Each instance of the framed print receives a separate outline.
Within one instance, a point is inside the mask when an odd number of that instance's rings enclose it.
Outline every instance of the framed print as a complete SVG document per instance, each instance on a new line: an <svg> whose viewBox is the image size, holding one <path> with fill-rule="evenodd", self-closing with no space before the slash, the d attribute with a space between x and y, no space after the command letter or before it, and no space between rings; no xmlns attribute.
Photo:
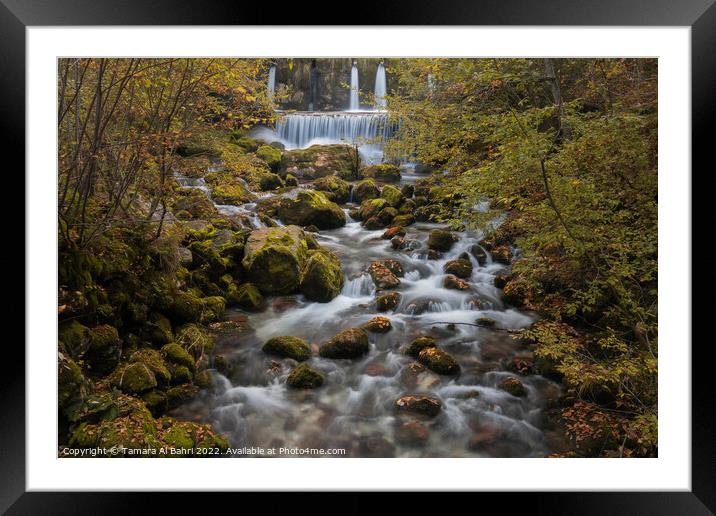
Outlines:
<svg viewBox="0 0 716 516"><path fill-rule="evenodd" d="M704 126L711 121L716 8L708 0L675 7L643 2L522 6L491 3L384 6L368 26L338 26L300 14L286 26L252 6L237 15L233 6L92 3L2 2L2 102L9 150L25 159L26 348L2 377L5 416L3 509L16 514L73 511L64 507L79 502L93 512L125 511L145 491L399 491L532 492L553 513L601 514L619 509L652 514L709 514L715 503L706 359L692 341L691 264L691 170L705 155ZM356 508L368 498L352 494Z"/></svg>

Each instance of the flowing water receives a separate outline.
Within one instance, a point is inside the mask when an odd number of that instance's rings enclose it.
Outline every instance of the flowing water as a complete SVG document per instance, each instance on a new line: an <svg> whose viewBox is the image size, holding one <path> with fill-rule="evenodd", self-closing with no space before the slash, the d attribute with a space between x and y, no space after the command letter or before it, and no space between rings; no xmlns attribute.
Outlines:
<svg viewBox="0 0 716 516"><path fill-rule="evenodd" d="M349 111L356 111L360 109L359 92L359 74L357 65L353 64L351 72L350 92L349 107Z"/></svg>
<svg viewBox="0 0 716 516"><path fill-rule="evenodd" d="M376 108L381 110L385 110L387 106L386 93L387 86L386 81L386 74L384 64L380 63L377 69L375 83L374 93Z"/></svg>
<svg viewBox="0 0 716 516"><path fill-rule="evenodd" d="M269 70L268 79L267 90L269 98L273 98L275 91L276 69L276 65L271 65Z"/></svg>
<svg viewBox="0 0 716 516"><path fill-rule="evenodd" d="M504 366L525 349L506 332L529 326L535 316L505 305L493 278L504 266L489 260L482 266L470 255L474 267L468 292L442 288L444 263L467 251L482 238L479 232L460 232L460 240L438 260L428 260L426 240L433 223L408 226L406 238L414 241L408 252L393 250L380 231L369 231L348 217L346 227L318 233L317 240L339 256L346 279L341 294L328 303L311 302L299 295L269 298L266 309L258 314L229 309L226 320L240 322L240 328L218 337L215 351L237 365L229 378L215 373L213 388L173 413L178 417L210 422L228 438L232 447L343 448L349 457L447 457L480 456L520 457L543 456L552 451L550 431L546 430L543 411L548 399L557 399L560 387L539 375L520 376L528 395L517 398L497 388L499 382L512 374ZM325 376L324 386L316 390L298 391L286 388L285 379L296 362L265 355L259 348L270 336L293 335L306 339L315 348L345 328L360 326L377 315L389 316L393 329L385 334L370 333L370 353L359 360L331 360L313 356L307 363ZM403 296L395 311L379 314L374 306L375 286L365 271L371 261L388 258L399 260L406 272L397 291ZM439 347L454 356L462 368L459 377L442 376L414 368L414 360L401 352L403 347L423 333L436 337ZM405 394L426 394L442 400L441 414L430 420L417 420L424 433L420 445L400 439L400 427L416 418L394 411L394 400ZM496 320L494 328L468 326L481 316ZM251 213L253 204L234 209ZM418 176L407 174L402 181L414 181Z"/></svg>

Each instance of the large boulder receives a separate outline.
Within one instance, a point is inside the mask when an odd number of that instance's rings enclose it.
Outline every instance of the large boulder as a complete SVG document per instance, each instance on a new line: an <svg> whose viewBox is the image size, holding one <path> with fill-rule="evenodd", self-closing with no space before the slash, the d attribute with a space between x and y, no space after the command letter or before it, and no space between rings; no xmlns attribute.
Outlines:
<svg viewBox="0 0 716 516"><path fill-rule="evenodd" d="M382 188L381 193L381 197L387 200L390 206L394 208L398 208L404 200L404 195L399 189L391 185L387 185Z"/></svg>
<svg viewBox="0 0 716 516"><path fill-rule="evenodd" d="M309 226L313 225L320 229L331 229L344 226L346 221L345 214L338 205L328 200L324 193L311 190L300 190L295 199L291 198L283 198L279 204L278 213L280 220L286 224L292 224L304 226Z"/></svg>
<svg viewBox="0 0 716 516"><path fill-rule="evenodd" d="M364 179L353 186L353 197L357 203L361 203L366 200L374 199L380 197L380 190L373 179Z"/></svg>
<svg viewBox="0 0 716 516"><path fill-rule="evenodd" d="M400 284L400 280L396 276L386 265L379 261L373 261L369 267L368 271L375 285L378 290L383 290L396 288Z"/></svg>
<svg viewBox="0 0 716 516"><path fill-rule="evenodd" d="M473 269L472 264L469 260L463 259L458 259L449 261L445 264L444 269L445 273L454 275L462 279L469 279L472 274Z"/></svg>
<svg viewBox="0 0 716 516"><path fill-rule="evenodd" d="M320 347L319 352L320 356L326 358L342 359L343 358L349 359L361 357L369 352L369 344L367 332L360 328L351 328L341 332Z"/></svg>
<svg viewBox="0 0 716 516"><path fill-rule="evenodd" d="M339 259L334 253L323 249L309 251L309 255L302 272L301 279L300 290L308 299L321 302L327 302L336 297L340 292L344 283L344 276Z"/></svg>
<svg viewBox="0 0 716 516"><path fill-rule="evenodd" d="M324 192L326 196L330 201L338 203L344 203L349 200L351 189L351 184L340 178L335 176L326 176L313 181L313 189Z"/></svg>
<svg viewBox="0 0 716 516"><path fill-rule="evenodd" d="M217 204L230 205L241 205L255 200L256 196L247 189L242 182L236 179L232 179L217 183L212 186L212 197Z"/></svg>
<svg viewBox="0 0 716 516"><path fill-rule="evenodd" d="M280 169L281 163L281 150L278 149L269 145L261 145L255 152L256 156L260 158L267 163L267 164L272 170L277 171Z"/></svg>
<svg viewBox="0 0 716 516"><path fill-rule="evenodd" d="M280 336L269 339L262 347L262 351L267 354L288 358L299 361L304 361L310 358L311 353L309 344L304 340L300 338L291 336Z"/></svg>
<svg viewBox="0 0 716 516"><path fill-rule="evenodd" d="M448 251L458 239L452 232L439 229L434 229L429 233L428 244L428 248L440 251Z"/></svg>
<svg viewBox="0 0 716 516"><path fill-rule="evenodd" d="M385 199L378 198L372 199L364 200L361 204L359 215L362 220L366 221L372 218L377 216L383 209L389 207L388 203Z"/></svg>
<svg viewBox="0 0 716 516"><path fill-rule="evenodd" d="M375 164L364 167L361 171L362 178L372 178L377 180L377 181L390 183L395 182L399 182L401 178L400 170L396 165L388 164Z"/></svg>
<svg viewBox="0 0 716 516"><path fill-rule="evenodd" d="M438 374L449 375L457 374L460 369L459 365L452 356L436 347L426 347L419 352L418 357L419 362Z"/></svg>
<svg viewBox="0 0 716 516"><path fill-rule="evenodd" d="M215 206L203 191L194 188L178 189L176 202L172 205L172 209L175 214L183 212L187 213L194 218L207 218L214 217L218 213Z"/></svg>
<svg viewBox="0 0 716 516"><path fill-rule="evenodd" d="M262 228L252 231L246 242L242 264L246 272L247 278L265 294L288 294L296 291L300 283L302 270L308 255L308 247L306 234L302 229L296 226L286 226L277 228Z"/></svg>
<svg viewBox="0 0 716 516"><path fill-rule="evenodd" d="M320 373L311 368L306 364L300 364L290 372L287 378L287 385L292 388L297 389L311 389L320 387L323 383L324 379Z"/></svg>
<svg viewBox="0 0 716 516"><path fill-rule="evenodd" d="M283 174L290 174L300 179L314 179L325 176L334 175L347 179L355 176L356 160L355 151L352 146L340 144L332 145L315 145L305 149L296 149L285 152L282 157L281 169Z"/></svg>

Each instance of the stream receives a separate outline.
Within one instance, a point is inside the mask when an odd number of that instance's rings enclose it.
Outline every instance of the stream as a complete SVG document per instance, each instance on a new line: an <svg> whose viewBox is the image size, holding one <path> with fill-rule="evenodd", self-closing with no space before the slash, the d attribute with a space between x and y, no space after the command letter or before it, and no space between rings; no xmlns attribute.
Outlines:
<svg viewBox="0 0 716 516"><path fill-rule="evenodd" d="M560 386L538 375L518 375L505 369L512 358L529 352L506 331L526 328L536 319L535 315L505 305L492 280L506 266L492 261L490 255L482 266L468 251L483 238L479 231L458 232L459 241L438 259L427 259L427 233L438 224L417 223L406 228L406 238L417 242L408 250L393 250L390 241L380 238L384 230L369 231L347 215L353 204L343 205L348 223L342 228L317 233L318 242L338 254L346 278L342 293L328 303L311 302L299 295L270 297L263 312L251 313L229 308L224 319L242 323L237 331L224 333L216 339L215 352L236 365L228 378L215 371L212 388L199 394L197 398L173 411L174 417L210 423L227 438L232 447L344 449L347 457L541 457L553 452L557 440L543 413L548 401L559 398ZM286 378L296 362L265 355L260 346L269 338L288 334L306 339L315 350L307 364L324 375L324 385L316 390L287 389ZM369 333L370 352L358 360L335 360L318 357L317 347L343 329L360 326L379 314L389 318L393 329L385 334ZM379 313L374 305L375 287L366 270L372 260L397 259L406 271L397 290L402 298L393 312ZM437 338L438 346L460 362L460 376L442 376L417 365L401 349L423 333ZM427 420L395 410L395 400L406 394L427 394L443 402L439 416ZM444 264L467 251L473 266L469 291L443 289ZM496 387L500 381L517 375L528 393L518 398ZM248 217L256 228L262 225L253 212L254 203L239 207L217 206L223 213ZM450 323L473 323L482 316L495 320L493 328ZM179 183L209 192L202 182L184 180ZM406 170L400 184L423 177ZM250 449L243 456L265 456Z"/></svg>

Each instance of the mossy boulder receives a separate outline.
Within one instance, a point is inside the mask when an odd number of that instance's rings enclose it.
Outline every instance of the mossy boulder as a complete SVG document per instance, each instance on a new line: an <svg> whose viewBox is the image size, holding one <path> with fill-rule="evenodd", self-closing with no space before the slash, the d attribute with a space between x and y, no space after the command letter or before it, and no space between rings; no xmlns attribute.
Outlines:
<svg viewBox="0 0 716 516"><path fill-rule="evenodd" d="M363 325L363 327L366 331L374 333L386 333L391 330L392 326L390 319L386 317L382 316L376 316Z"/></svg>
<svg viewBox="0 0 716 516"><path fill-rule="evenodd" d="M378 290L384 290L396 288L400 285L400 281L394 273L385 265L379 261L373 261L369 267L368 271L375 285Z"/></svg>
<svg viewBox="0 0 716 516"><path fill-rule="evenodd" d="M311 352L309 344L304 340L300 338L292 336L279 336L269 339L262 347L262 351L267 354L278 356L285 358L290 358L299 361L304 361L310 358Z"/></svg>
<svg viewBox="0 0 716 516"><path fill-rule="evenodd" d="M158 384L155 376L151 369L147 365L142 362L136 362L126 366L119 377L118 386L122 391L131 394L140 394L156 388Z"/></svg>
<svg viewBox="0 0 716 516"><path fill-rule="evenodd" d="M179 385L186 384L192 382L193 378L193 374L189 368L184 365L170 364L169 367L171 372L173 385Z"/></svg>
<svg viewBox="0 0 716 516"><path fill-rule="evenodd" d="M192 450L195 444L192 436L193 432L190 423L177 422L162 433L161 437L163 442L171 449L184 450Z"/></svg>
<svg viewBox="0 0 716 516"><path fill-rule="evenodd" d="M168 401L166 393L160 390L156 389L143 394L142 399L146 406L154 417L158 417L168 409Z"/></svg>
<svg viewBox="0 0 716 516"><path fill-rule="evenodd" d="M196 359L198 359L213 349L214 345L214 339L204 327L196 324L191 323L183 325L176 330L176 343L184 349Z"/></svg>
<svg viewBox="0 0 716 516"><path fill-rule="evenodd" d="M239 147L243 150L247 152L253 152L257 151L260 146L262 146L262 142L259 140L251 138L246 136L236 135L237 136L232 135L230 139L231 143L232 143Z"/></svg>
<svg viewBox="0 0 716 516"><path fill-rule="evenodd" d="M472 264L469 260L463 259L458 259L449 261L445 264L444 269L445 273L454 275L462 279L469 279L472 274L473 269Z"/></svg>
<svg viewBox="0 0 716 516"><path fill-rule="evenodd" d="M470 254L477 260L479 265L484 266L487 260L487 254L484 248L478 244L475 244L470 247Z"/></svg>
<svg viewBox="0 0 716 516"><path fill-rule="evenodd" d="M387 200L379 198L362 201L359 214L361 219L366 221L372 218L377 216L383 209L389 206Z"/></svg>
<svg viewBox="0 0 716 516"><path fill-rule="evenodd" d="M312 179L332 175L336 175L345 179L352 178L356 165L356 156L352 146L340 144L315 145L305 149L296 149L287 151L283 153L281 168L284 174L291 174L300 179Z"/></svg>
<svg viewBox="0 0 716 516"><path fill-rule="evenodd" d="M412 341L405 349L405 354L417 358L422 350L429 348L436 348L437 344L436 340L432 337L428 336L421 336Z"/></svg>
<svg viewBox="0 0 716 516"><path fill-rule="evenodd" d="M383 227L391 225L396 216L398 216L398 213L396 209L392 207L386 207L381 210L377 216L378 219Z"/></svg>
<svg viewBox="0 0 716 516"><path fill-rule="evenodd" d="M179 323L184 322L195 322L201 319L204 308L201 297L192 292L184 291L174 291L173 297L166 307L166 314L173 320Z"/></svg>
<svg viewBox="0 0 716 516"><path fill-rule="evenodd" d="M373 179L365 179L355 184L353 188L353 195L354 199L357 203L361 203L366 200L374 199L380 197L380 190Z"/></svg>
<svg viewBox="0 0 716 516"><path fill-rule="evenodd" d="M436 417L440 412L443 404L436 398L429 396L419 395L408 395L401 397L395 401L396 410L409 412L429 417Z"/></svg>
<svg viewBox="0 0 716 516"><path fill-rule="evenodd" d="M235 293L231 296L231 301L244 310L253 311L257 311L261 309L264 303L264 299L258 287L252 283L249 282L239 285L236 289Z"/></svg>
<svg viewBox="0 0 716 516"><path fill-rule="evenodd" d="M452 232L440 229L434 229L430 231L428 241L428 248L440 251L449 251L453 245L458 239Z"/></svg>
<svg viewBox="0 0 716 516"><path fill-rule="evenodd" d="M514 396L519 397L523 397L527 395L527 391L523 384L519 379L512 377L508 377L503 380L498 384L498 388L505 391Z"/></svg>
<svg viewBox="0 0 716 516"><path fill-rule="evenodd" d="M400 169L396 165L388 164L375 164L364 167L361 171L362 178L372 178L381 182L390 183L399 182L401 178Z"/></svg>
<svg viewBox="0 0 716 516"><path fill-rule="evenodd" d="M219 320L224 314L226 306L226 301L224 297L220 296L208 296L201 299L201 304L202 310L198 322L205 324Z"/></svg>
<svg viewBox="0 0 716 516"><path fill-rule="evenodd" d="M339 259L335 254L329 251L321 249L309 251L309 256L302 271L300 287L301 292L310 300L321 302L327 302L336 297L340 292L344 283L344 276Z"/></svg>
<svg viewBox="0 0 716 516"><path fill-rule="evenodd" d="M79 357L85 352L89 345L89 329L76 320L61 323L58 330L58 339L61 349L65 349L72 357Z"/></svg>
<svg viewBox="0 0 716 516"><path fill-rule="evenodd" d="M452 356L436 347L425 347L419 352L418 357L419 362L438 374L447 375L452 375L457 374L460 370L459 364L457 362Z"/></svg>
<svg viewBox="0 0 716 516"><path fill-rule="evenodd" d="M177 192L176 199L171 207L174 213L178 215L181 211L187 213L193 218L200 219L207 219L215 216L218 212L215 206L203 191L193 188L181 189Z"/></svg>
<svg viewBox="0 0 716 516"><path fill-rule="evenodd" d="M369 352L369 342L367 333L362 328L351 328L342 331L320 347L319 352L320 356L325 358L342 359L348 359L359 358Z"/></svg>
<svg viewBox="0 0 716 516"><path fill-rule="evenodd" d="M147 366L151 371L153 373L158 385L168 385L171 379L171 375L167 366L161 353L152 349L144 348L133 352L129 359L129 364L141 363Z"/></svg>
<svg viewBox="0 0 716 516"><path fill-rule="evenodd" d="M60 351L58 354L58 407L63 408L75 399L83 397L85 388L86 382L81 369L74 360Z"/></svg>
<svg viewBox="0 0 716 516"><path fill-rule="evenodd" d="M190 353L177 343L170 343L161 348L161 352L168 362L173 364L186 366L188 368L193 371L195 368L195 360Z"/></svg>
<svg viewBox="0 0 716 516"><path fill-rule="evenodd" d="M326 176L313 181L313 189L324 192L326 196L330 201L338 203L344 203L349 200L351 189L351 184L340 178L335 176Z"/></svg>
<svg viewBox="0 0 716 516"><path fill-rule="evenodd" d="M282 152L278 149L269 145L261 145L255 152L256 156L265 161L268 166L274 171L278 171L281 167L281 162Z"/></svg>
<svg viewBox="0 0 716 516"><path fill-rule="evenodd" d="M194 384L198 387L202 389L209 388L212 384L212 376L210 371L206 369L197 372L194 378Z"/></svg>
<svg viewBox="0 0 716 516"><path fill-rule="evenodd" d="M387 294L380 296L376 299L376 306L378 311L383 312L394 310L397 306L400 300L400 294L396 292L392 292Z"/></svg>
<svg viewBox="0 0 716 516"><path fill-rule="evenodd" d="M213 185L212 192L212 197L217 204L230 205L239 206L253 201L256 199L255 195L248 190L238 179L228 179L223 182Z"/></svg>
<svg viewBox="0 0 716 516"><path fill-rule="evenodd" d="M394 226L408 226L414 224L416 220L412 214L402 214L404 215L399 215L394 218L391 225Z"/></svg>
<svg viewBox="0 0 716 516"><path fill-rule="evenodd" d="M276 190L283 187L284 183L280 176L274 173L267 173L261 175L259 181L259 187L261 191L271 191Z"/></svg>
<svg viewBox="0 0 716 516"><path fill-rule="evenodd" d="M404 195L399 189L391 185L387 185L382 188L381 193L381 197L387 200L390 206L394 208L398 208L404 200Z"/></svg>
<svg viewBox="0 0 716 516"><path fill-rule="evenodd" d="M296 225L277 228L262 228L252 231L247 240L242 263L249 281L258 287L263 294L288 294L296 291L300 283L302 270L308 255L308 244L306 233Z"/></svg>
<svg viewBox="0 0 716 516"><path fill-rule="evenodd" d="M88 333L89 337L89 344L87 350L83 353L83 358L87 364L92 373L101 374L111 371L118 365L122 350L122 343L115 327L105 324L91 328Z"/></svg>
<svg viewBox="0 0 716 516"><path fill-rule="evenodd" d="M291 371L287 378L287 385L292 388L297 389L311 389L320 387L323 383L324 379L322 375L304 363L299 365Z"/></svg>
<svg viewBox="0 0 716 516"><path fill-rule="evenodd" d="M287 174L285 178L284 179L284 185L288 187L294 187L298 186L299 183L297 178L291 174Z"/></svg>
<svg viewBox="0 0 716 516"><path fill-rule="evenodd" d="M144 338L152 344L159 347L170 342L174 342L174 335L171 324L168 318L157 312L152 312L148 315L146 323L142 327L142 334Z"/></svg>
<svg viewBox="0 0 716 516"><path fill-rule="evenodd" d="M341 208L336 204L328 200L324 193L312 190L300 190L295 199L286 197L281 200L278 210L278 215L282 222L286 224L293 224L303 226L314 225L320 229L332 229L344 226L346 221L345 214Z"/></svg>

